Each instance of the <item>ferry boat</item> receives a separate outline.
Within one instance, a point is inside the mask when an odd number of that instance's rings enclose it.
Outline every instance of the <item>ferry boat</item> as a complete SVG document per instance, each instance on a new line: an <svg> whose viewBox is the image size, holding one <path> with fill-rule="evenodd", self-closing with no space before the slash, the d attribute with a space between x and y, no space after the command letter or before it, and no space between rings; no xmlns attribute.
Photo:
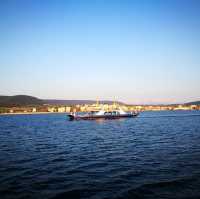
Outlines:
<svg viewBox="0 0 200 199"><path fill-rule="evenodd" d="M68 114L69 119L72 121L73 120L89 120L106 119L113 119L128 118L132 118L138 116L139 113L137 112L126 112L121 109L117 110L109 111L99 110L101 111L92 111L83 115L78 114L74 113L76 112Z"/></svg>

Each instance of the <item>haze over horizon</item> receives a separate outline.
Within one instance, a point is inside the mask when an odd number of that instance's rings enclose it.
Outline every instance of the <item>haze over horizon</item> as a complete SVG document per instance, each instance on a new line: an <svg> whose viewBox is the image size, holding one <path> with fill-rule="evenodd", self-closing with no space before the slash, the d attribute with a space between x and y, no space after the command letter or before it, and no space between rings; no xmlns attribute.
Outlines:
<svg viewBox="0 0 200 199"><path fill-rule="evenodd" d="M0 52L0 95L13 95L22 94L29 95L44 99L59 99L114 100L133 104L180 103L200 100L200 22L200 2L196 0L175 0L163 1L159 0L141 1L111 1L41 1L28 1L22 0L10 1L2 0L0 4L0 41L1 45Z"/></svg>

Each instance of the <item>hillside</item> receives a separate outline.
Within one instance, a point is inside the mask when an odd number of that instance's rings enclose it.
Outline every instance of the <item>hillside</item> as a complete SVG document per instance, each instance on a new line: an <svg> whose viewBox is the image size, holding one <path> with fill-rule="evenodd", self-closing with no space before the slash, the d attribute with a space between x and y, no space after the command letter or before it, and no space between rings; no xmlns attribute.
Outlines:
<svg viewBox="0 0 200 199"><path fill-rule="evenodd" d="M185 103L185 105L200 105L200 101L195 101L193 102Z"/></svg>
<svg viewBox="0 0 200 199"><path fill-rule="evenodd" d="M10 107L11 106L23 106L36 105L40 105L44 104L44 101L35 97L24 95L17 95L13 96L0 96L0 106Z"/></svg>
<svg viewBox="0 0 200 199"><path fill-rule="evenodd" d="M50 105L73 105L80 104L78 105L87 104L94 104L97 102L94 100L65 100L47 99L40 99L32 96L22 95L17 95L13 96L0 96L0 106L2 107L21 106L29 106L34 105L34 106L47 104ZM186 105L200 105L200 101L196 101L192 102L190 102L183 104ZM99 103L104 104L113 104L113 101L107 100L101 100L103 101L99 101ZM123 105L124 103L118 101L115 103Z"/></svg>
<svg viewBox="0 0 200 199"><path fill-rule="evenodd" d="M40 105L46 104L53 105L72 105L81 104L79 105L86 104L93 104L97 102L94 100L65 100L47 99L40 99L32 96L22 95L17 95L15 96L0 96L0 106L3 107L19 106L23 106ZM113 101L103 100L105 101L99 101L99 103L112 104L113 104ZM124 104L121 102L116 102L116 103L120 104Z"/></svg>

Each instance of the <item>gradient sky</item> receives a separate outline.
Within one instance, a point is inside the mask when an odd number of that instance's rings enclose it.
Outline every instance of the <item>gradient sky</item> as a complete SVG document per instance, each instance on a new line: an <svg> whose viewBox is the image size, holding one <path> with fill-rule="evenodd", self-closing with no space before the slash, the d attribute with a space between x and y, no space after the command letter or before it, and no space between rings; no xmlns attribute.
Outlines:
<svg viewBox="0 0 200 199"><path fill-rule="evenodd" d="M25 0L0 0L0 95L7 95L24 94L31 95L41 98L66 99L102 99L119 100L130 103L170 103L200 100L200 1L188 0L140 0L136 1L120 0L79 1L73 0L69 1Z"/></svg>

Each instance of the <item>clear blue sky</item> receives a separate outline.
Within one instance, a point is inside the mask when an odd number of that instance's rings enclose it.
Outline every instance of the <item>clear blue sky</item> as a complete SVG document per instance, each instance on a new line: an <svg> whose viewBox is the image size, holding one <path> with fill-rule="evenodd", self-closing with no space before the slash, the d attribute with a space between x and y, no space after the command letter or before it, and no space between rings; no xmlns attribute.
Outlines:
<svg viewBox="0 0 200 199"><path fill-rule="evenodd" d="M192 101L200 99L200 1L188 0L140 0L136 1L120 0L79 1L73 0L69 1L25 0L0 0L0 95L28 94L42 98L67 99L102 99L119 100L130 103L168 103Z"/></svg>

